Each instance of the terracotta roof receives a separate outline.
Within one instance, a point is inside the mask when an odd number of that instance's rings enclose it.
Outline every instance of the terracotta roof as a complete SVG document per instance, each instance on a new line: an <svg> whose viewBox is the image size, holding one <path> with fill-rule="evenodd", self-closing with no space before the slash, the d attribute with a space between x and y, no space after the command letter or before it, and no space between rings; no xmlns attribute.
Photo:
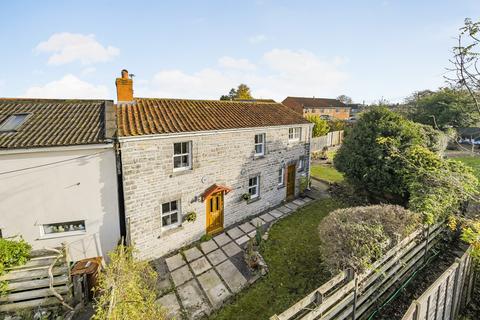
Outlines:
<svg viewBox="0 0 480 320"><path fill-rule="evenodd" d="M304 108L348 108L348 106L342 102L336 99L320 98L296 97L288 97L281 103L291 108L300 113L302 113Z"/></svg>
<svg viewBox="0 0 480 320"><path fill-rule="evenodd" d="M118 103L117 108L118 136L131 136L172 133L202 131L226 129L274 126L298 124L308 124L309 122L292 110L282 104L276 103L243 102L233 101L203 100L161 99L145 98L135 98L134 103Z"/></svg>
<svg viewBox="0 0 480 320"><path fill-rule="evenodd" d="M24 148L95 144L108 142L106 136L106 123L115 123L111 120L106 119L113 116L113 102L102 100L67 100L45 99L24 99L0 98L0 125L12 115L17 114L29 114L24 122L14 131L0 132L0 149L11 148ZM111 115L106 114L106 104L112 111Z"/></svg>

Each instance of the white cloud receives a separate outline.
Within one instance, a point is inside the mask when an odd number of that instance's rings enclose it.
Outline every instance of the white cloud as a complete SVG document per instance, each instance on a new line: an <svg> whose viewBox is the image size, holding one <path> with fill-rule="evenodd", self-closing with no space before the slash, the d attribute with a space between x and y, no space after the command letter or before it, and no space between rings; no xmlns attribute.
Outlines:
<svg viewBox="0 0 480 320"><path fill-rule="evenodd" d="M92 67L88 67L84 69L81 72L82 75L87 75L93 73L97 72L96 71L96 68Z"/></svg>
<svg viewBox="0 0 480 320"><path fill-rule="evenodd" d="M112 46L104 46L98 42L93 34L88 35L69 33L66 32L62 33L55 33L46 41L39 43L34 50L38 53L51 53L47 64L56 65L61 65L73 62L78 61L85 65L108 61L119 54L119 49Z"/></svg>
<svg viewBox="0 0 480 320"><path fill-rule="evenodd" d="M75 76L70 74L68 74L59 80L53 81L40 86L33 86L26 90L24 97L39 98L55 98L78 99L107 99L110 97L108 87L101 85L97 86L87 82L83 81Z"/></svg>
<svg viewBox="0 0 480 320"><path fill-rule="evenodd" d="M136 88L137 96L216 99L241 83L245 83L251 87L253 95L258 98L271 98L281 101L287 96L291 95L308 96L336 96L343 92L342 88L349 75L340 69L346 64L346 59L339 57L331 59L323 59L309 51L299 50L274 49L265 53L261 59L255 64L243 59L224 58L219 68L205 68L199 71L190 73L177 69L160 71L149 81ZM257 67L235 70L224 67L225 62L239 61L244 60L249 64Z"/></svg>
<svg viewBox="0 0 480 320"><path fill-rule="evenodd" d="M255 35L248 38L248 41L252 44L257 44L263 42L267 40L267 36L263 34L257 34L259 35Z"/></svg>
<svg viewBox="0 0 480 320"><path fill-rule="evenodd" d="M236 59L231 57L226 56L222 57L218 60L219 65L224 68L243 70L253 70L257 67L255 65L251 63L248 59Z"/></svg>

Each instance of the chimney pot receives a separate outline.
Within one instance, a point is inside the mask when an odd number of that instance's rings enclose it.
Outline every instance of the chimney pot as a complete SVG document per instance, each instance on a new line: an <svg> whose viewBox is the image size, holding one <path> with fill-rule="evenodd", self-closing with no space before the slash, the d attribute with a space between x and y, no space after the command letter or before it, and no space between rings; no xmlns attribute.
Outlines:
<svg viewBox="0 0 480 320"><path fill-rule="evenodd" d="M117 102L133 102L133 81L129 76L129 72L125 69L124 68L121 72L121 78L117 78L116 80L117 96Z"/></svg>

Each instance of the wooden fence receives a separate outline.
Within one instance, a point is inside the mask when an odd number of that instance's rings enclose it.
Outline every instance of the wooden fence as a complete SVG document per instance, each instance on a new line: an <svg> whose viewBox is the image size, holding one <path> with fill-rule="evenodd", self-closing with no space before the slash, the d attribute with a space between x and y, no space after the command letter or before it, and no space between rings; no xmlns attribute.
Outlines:
<svg viewBox="0 0 480 320"><path fill-rule="evenodd" d="M343 140L344 131L340 131L336 131L330 132L326 135L324 136L316 137L312 138L311 143L311 151L313 152L318 151L322 151L324 147L329 147L336 146L341 144Z"/></svg>
<svg viewBox="0 0 480 320"><path fill-rule="evenodd" d="M0 313L5 312L14 312L22 309L31 308L52 306L62 304L66 307L72 309L67 304L71 295L71 289L68 263L67 265L65 250L47 249L33 252L28 262L24 265L8 269L6 273L0 277L0 281L6 281L8 293L4 296L0 296Z"/></svg>
<svg viewBox="0 0 480 320"><path fill-rule="evenodd" d="M373 264L371 268L362 274L357 275L352 272L342 272L321 286L281 314L272 316L269 320L318 319L326 320L331 319L341 320L346 319L363 319L369 316L381 301L382 297L397 284L405 279L426 261L430 250L440 239L439 235L445 230L441 224L416 231L401 241L384 255L382 259Z"/></svg>
<svg viewBox="0 0 480 320"><path fill-rule="evenodd" d="M455 263L440 276L418 299L413 302L408 310L403 317L402 320L452 319L456 319L460 310L470 301L474 284L474 266L468 249L461 258L457 258Z"/></svg>

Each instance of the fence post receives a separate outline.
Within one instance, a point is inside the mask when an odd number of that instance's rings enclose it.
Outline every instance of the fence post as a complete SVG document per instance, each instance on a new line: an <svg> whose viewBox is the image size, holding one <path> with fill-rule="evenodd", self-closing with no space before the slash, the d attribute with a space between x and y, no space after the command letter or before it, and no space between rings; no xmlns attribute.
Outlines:
<svg viewBox="0 0 480 320"><path fill-rule="evenodd" d="M354 273L355 284L354 291L353 309L352 314L352 320L356 320L356 308L357 304L358 290L358 278L356 273Z"/></svg>
<svg viewBox="0 0 480 320"><path fill-rule="evenodd" d="M430 229L430 225L427 225L426 235L426 239L425 242L426 240L424 255L424 264L427 260L428 249L429 241Z"/></svg>
<svg viewBox="0 0 480 320"><path fill-rule="evenodd" d="M457 264L457 268L456 268L454 281L453 288L452 302L450 319L455 319L456 312L458 301L458 295L459 287L461 282L459 278L460 277L461 261L458 257L455 261Z"/></svg>

